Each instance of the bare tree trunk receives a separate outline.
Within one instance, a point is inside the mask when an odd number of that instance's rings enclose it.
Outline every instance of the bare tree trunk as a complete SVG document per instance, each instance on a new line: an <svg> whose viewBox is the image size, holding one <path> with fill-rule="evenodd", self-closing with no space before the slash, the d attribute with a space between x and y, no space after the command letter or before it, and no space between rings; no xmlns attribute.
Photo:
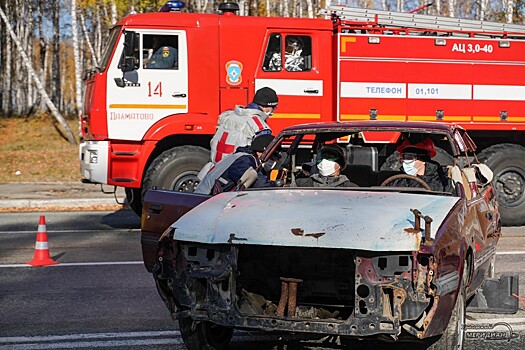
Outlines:
<svg viewBox="0 0 525 350"><path fill-rule="evenodd" d="M60 46L60 38L59 17L59 13L60 9L59 4L59 0L53 0L52 6L53 8L53 49L52 72L52 99L55 104L59 105L61 98L60 69L60 58L59 54Z"/></svg>
<svg viewBox="0 0 525 350"><path fill-rule="evenodd" d="M81 73L80 74L81 69L80 64L81 66L79 51L78 38L77 19L77 7L76 0L71 0L71 16L72 24L71 22L72 36L72 40L74 57L75 75L75 93L76 109L78 117L80 118L82 111L82 96Z"/></svg>
<svg viewBox="0 0 525 350"><path fill-rule="evenodd" d="M111 22L110 21L112 27L117 21L117 9L116 5L114 1L110 1L109 6L110 4ZM98 62L98 59L97 60Z"/></svg>
<svg viewBox="0 0 525 350"><path fill-rule="evenodd" d="M404 12L404 0L397 0L397 11L400 12Z"/></svg>
<svg viewBox="0 0 525 350"><path fill-rule="evenodd" d="M481 21L485 20L487 14L488 4L488 0L480 0L479 3L479 8L478 17Z"/></svg>
<svg viewBox="0 0 525 350"><path fill-rule="evenodd" d="M246 16L248 14L247 7L247 0L239 0L238 5L239 3L239 15L242 16Z"/></svg>
<svg viewBox="0 0 525 350"><path fill-rule="evenodd" d="M455 10L456 0L448 0L448 7L449 17L455 17Z"/></svg>
<svg viewBox="0 0 525 350"><path fill-rule="evenodd" d="M505 19L507 23L512 23L513 21L514 3L514 1L512 0L506 0L506 4Z"/></svg>
<svg viewBox="0 0 525 350"><path fill-rule="evenodd" d="M12 49L13 44L10 36L6 36L5 55L5 72L3 84L4 88L2 92L2 99L3 115L12 115L12 54L13 50ZM6 2L5 6L7 14L11 14L11 8L7 2ZM5 31L8 31L9 25L6 20L5 27Z"/></svg>
<svg viewBox="0 0 525 350"><path fill-rule="evenodd" d="M97 25L96 25L98 41L97 39L96 43L96 47L95 49L97 60L98 62L98 58L101 57L102 49L102 43L103 37L101 29L101 26L102 22L100 16L100 8L98 5L95 13Z"/></svg>
<svg viewBox="0 0 525 350"><path fill-rule="evenodd" d="M27 18L26 23L24 30L24 40L26 44L26 51L29 57L34 57L34 46L33 37L32 33L34 29L34 17L28 14ZM27 112L31 111L34 103L34 98L35 98L33 89L33 85L30 79L24 75L24 80L26 84L27 93L26 96L26 106ZM32 9L29 9L30 14Z"/></svg>
<svg viewBox="0 0 525 350"><path fill-rule="evenodd" d="M437 15L442 15L442 11L441 0L437 0L433 3L435 3L435 10Z"/></svg>
<svg viewBox="0 0 525 350"><path fill-rule="evenodd" d="M313 1L311 0L306 0L308 14L308 18L314 18Z"/></svg>
<svg viewBox="0 0 525 350"><path fill-rule="evenodd" d="M288 0L284 0L284 6L283 10L284 14L283 12L284 17L289 17L290 13L289 12L289 7Z"/></svg>
<svg viewBox="0 0 525 350"><path fill-rule="evenodd" d="M23 80L22 77L23 73L21 69L21 64L20 59L18 59L19 54L16 51L12 53L15 55L13 60L14 68L13 74L14 72L13 81L14 85L13 88L15 92L14 101L15 112L18 116L22 115L22 109L23 103L21 103L22 89ZM22 30L20 18L23 18L23 14L17 11L12 14L16 17L16 31L20 34ZM20 9L21 4L19 0L15 0L15 8ZM22 47L22 49L25 53L25 47Z"/></svg>
<svg viewBox="0 0 525 350"><path fill-rule="evenodd" d="M90 40L87 28L85 24L85 19L84 15L81 11L79 15L80 17L80 21L82 29L83 35L84 33L84 39L87 45L92 57L92 63L94 66L98 66L98 61L99 63L100 59L97 55Z"/></svg>
<svg viewBox="0 0 525 350"><path fill-rule="evenodd" d="M43 0L39 0L37 7L37 25L39 33L40 62L39 71L40 75L39 77L44 87L46 86L46 66L47 48L47 44L45 40L43 25L43 10L44 2ZM41 99L39 109L41 110L45 108L45 102Z"/></svg>
<svg viewBox="0 0 525 350"><path fill-rule="evenodd" d="M0 16L3 20L6 26L6 30L8 31L11 38L15 44L18 52L22 59L28 71L32 77L39 92L46 101L47 106L51 111L55 118L66 131L66 135L69 141L72 145L76 145L76 140L72 132L67 123L62 116L58 110L50 99L42 85L36 73L33 68L31 63L29 59L23 50L22 46L16 35L13 30L7 17L2 8L0 6Z"/></svg>
<svg viewBox="0 0 525 350"><path fill-rule="evenodd" d="M3 24L1 20L0 22L0 39L1 37L0 44L0 62L5 62L5 56L4 58L5 51L4 40L3 38L6 38L5 32L3 28ZM4 87L0 79L0 113L3 112L4 106ZM3 77L5 74L5 67L2 63L2 65L0 65L0 77Z"/></svg>

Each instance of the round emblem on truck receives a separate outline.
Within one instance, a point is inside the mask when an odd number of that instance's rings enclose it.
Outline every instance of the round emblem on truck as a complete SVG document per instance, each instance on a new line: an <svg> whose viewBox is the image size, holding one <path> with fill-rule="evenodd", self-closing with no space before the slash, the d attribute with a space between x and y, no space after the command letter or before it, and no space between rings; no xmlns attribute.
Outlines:
<svg viewBox="0 0 525 350"><path fill-rule="evenodd" d="M235 61L228 61L225 65L226 70L227 74L226 79L227 83L231 85L239 85L242 81L242 70L243 66L241 62Z"/></svg>

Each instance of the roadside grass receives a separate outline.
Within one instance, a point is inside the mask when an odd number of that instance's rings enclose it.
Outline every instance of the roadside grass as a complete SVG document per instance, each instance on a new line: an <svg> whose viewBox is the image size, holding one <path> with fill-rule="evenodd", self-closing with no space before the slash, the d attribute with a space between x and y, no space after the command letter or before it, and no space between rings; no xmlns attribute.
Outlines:
<svg viewBox="0 0 525 350"><path fill-rule="evenodd" d="M55 126L55 121L51 116L44 115L25 118L12 118L0 117L0 183L19 182L76 182L80 181L78 154L78 146L71 145ZM77 120L68 120L68 124L75 135L77 134L78 126Z"/></svg>

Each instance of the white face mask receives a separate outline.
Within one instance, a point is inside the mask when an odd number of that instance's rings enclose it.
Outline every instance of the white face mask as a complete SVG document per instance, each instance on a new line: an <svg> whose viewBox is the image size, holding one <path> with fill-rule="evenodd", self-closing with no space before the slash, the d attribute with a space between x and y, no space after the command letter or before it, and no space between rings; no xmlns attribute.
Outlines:
<svg viewBox="0 0 525 350"><path fill-rule="evenodd" d="M419 169L415 167L415 161L413 160L403 160L403 164L402 164L404 172L409 175L415 176Z"/></svg>
<svg viewBox="0 0 525 350"><path fill-rule="evenodd" d="M325 176L329 176L336 172L336 162L325 159L323 159L317 166L321 175Z"/></svg>

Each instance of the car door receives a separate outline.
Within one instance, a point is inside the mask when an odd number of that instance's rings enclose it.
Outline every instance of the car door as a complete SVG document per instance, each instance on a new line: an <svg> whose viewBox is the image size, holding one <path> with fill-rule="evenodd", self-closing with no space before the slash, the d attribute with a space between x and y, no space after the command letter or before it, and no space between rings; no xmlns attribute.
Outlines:
<svg viewBox="0 0 525 350"><path fill-rule="evenodd" d="M481 286L496 252L496 246L499 236L499 214L497 210L496 198L494 189L492 185L489 181L485 181L476 167L476 160L472 158L469 164L467 164L463 170L471 189L472 197L467 202L469 227L471 234L471 246L473 250L473 271L470 289L473 290ZM458 130L455 137L458 142L470 158L476 152L476 145L464 130Z"/></svg>

